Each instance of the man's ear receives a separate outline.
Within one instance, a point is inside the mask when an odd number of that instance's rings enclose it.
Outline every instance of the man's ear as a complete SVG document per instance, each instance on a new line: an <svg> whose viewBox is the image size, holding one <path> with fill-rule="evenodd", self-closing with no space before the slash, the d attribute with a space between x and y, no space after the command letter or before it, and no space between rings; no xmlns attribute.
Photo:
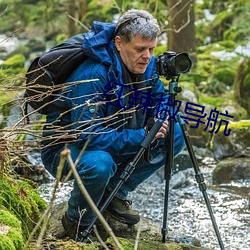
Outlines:
<svg viewBox="0 0 250 250"><path fill-rule="evenodd" d="M120 51L121 43L122 43L121 38L120 36L116 36L115 39L115 45L117 50Z"/></svg>

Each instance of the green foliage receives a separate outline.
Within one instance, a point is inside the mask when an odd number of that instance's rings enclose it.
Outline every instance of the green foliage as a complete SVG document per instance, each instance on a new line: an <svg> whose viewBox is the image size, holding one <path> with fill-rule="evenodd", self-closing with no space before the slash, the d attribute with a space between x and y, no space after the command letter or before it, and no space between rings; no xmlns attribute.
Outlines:
<svg viewBox="0 0 250 250"><path fill-rule="evenodd" d="M156 47L154 51L154 54L156 57L162 54L166 51L167 51L167 49L166 45L160 45Z"/></svg>
<svg viewBox="0 0 250 250"><path fill-rule="evenodd" d="M0 71L0 82L3 86L7 83L6 78L17 74L24 71L24 64L22 64L21 56L28 58L28 55L32 52L44 51L48 40L52 43L58 44L65 40L69 35L71 29L75 32L84 32L87 30L83 26L90 28L93 20L115 22L119 16L125 11L132 8L145 9L152 13L159 21L162 30L166 30L169 15L166 1L160 0L133 1L111 0L99 1L93 0L87 1L49 0L42 1L24 0L2 0L0 3L0 10L2 10L1 21L1 25L2 31L13 31L19 29L14 33L18 36L27 37L29 41L27 45L19 48L14 53L19 54L20 63L12 58L13 64L8 65L8 60L1 67L5 70ZM213 1L209 0L203 0L195 3L197 49L196 53L198 58L197 65L194 65L189 74L181 76L181 80L188 80L195 83L199 90L210 95L220 95L225 92L226 87L232 85L241 55L225 60L213 54L215 51L228 53L233 52L238 45L244 45L249 41L250 31L248 24L250 21L250 2L245 0L240 0L236 1L232 0L225 1L217 0ZM159 45L155 50L155 56L158 56L167 50L166 45ZM19 85L23 83L24 78L20 79L16 79L8 82L12 85ZM214 19L207 18L207 11L214 15ZM249 76L245 75L245 82L249 82ZM166 35L165 33L159 39L160 42ZM72 15L75 20L70 19L68 14Z"/></svg>
<svg viewBox="0 0 250 250"><path fill-rule="evenodd" d="M250 9L250 2L245 0L234 1L234 0L223 1L219 0L212 1L208 0L204 0L201 4L196 4L196 13L198 22L196 26L197 38L199 43L206 43L209 36L211 42L226 40L231 40L239 44L244 45L249 42L250 32L249 28L246 24L250 22L250 17L249 13ZM214 19L209 20L205 20L204 11L205 9L214 15Z"/></svg>
<svg viewBox="0 0 250 250"><path fill-rule="evenodd" d="M192 71L194 75L194 81L199 88L200 88L202 92L209 94L217 95L225 92L228 86L233 86L235 78L236 72L239 62L239 56L232 52L234 46L234 42L228 41L224 41L222 42L214 43L207 46L203 46L198 49L198 63L195 69Z"/></svg>
<svg viewBox="0 0 250 250"><path fill-rule="evenodd" d="M208 28L210 35L211 33L212 42L219 41L223 40L224 35L224 31L228 29L230 26L232 22L233 18L233 13L230 11L227 10L217 13L214 20L210 24L209 28Z"/></svg>
<svg viewBox="0 0 250 250"><path fill-rule="evenodd" d="M60 34L56 36L55 40L55 44L57 45L63 42L64 41L68 38L66 34Z"/></svg>
<svg viewBox="0 0 250 250"><path fill-rule="evenodd" d="M10 92L3 91L0 91L0 110L3 111L3 105L10 101L11 99L12 101L15 97L15 96L12 92L8 91ZM10 104L9 106L11 106Z"/></svg>

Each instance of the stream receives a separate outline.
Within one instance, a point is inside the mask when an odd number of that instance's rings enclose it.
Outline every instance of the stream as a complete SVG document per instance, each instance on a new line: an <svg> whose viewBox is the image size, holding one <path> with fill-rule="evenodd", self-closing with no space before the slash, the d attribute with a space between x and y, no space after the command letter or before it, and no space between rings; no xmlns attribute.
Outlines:
<svg viewBox="0 0 250 250"><path fill-rule="evenodd" d="M200 169L203 174L207 188L206 190L220 234L226 250L250 250L250 202L249 198L250 186L250 180L236 181L227 184L212 186L212 171L216 163L212 158L206 157L201 163ZM202 246L216 250L220 250L219 245L202 193L197 186L193 168L189 168L174 173L170 181L170 187L168 209L168 219L167 223L170 235L172 231L177 238L186 237L191 237L200 240ZM162 177L162 171L158 171L145 182L139 186L135 192L131 193L129 197L133 202L132 208L138 210L141 216L146 218L159 227L159 233L162 226L162 221L164 210L165 180ZM55 202L59 203L68 199L72 186L72 182L69 182L59 189ZM54 182L43 184L39 187L42 197L47 201L49 201Z"/></svg>

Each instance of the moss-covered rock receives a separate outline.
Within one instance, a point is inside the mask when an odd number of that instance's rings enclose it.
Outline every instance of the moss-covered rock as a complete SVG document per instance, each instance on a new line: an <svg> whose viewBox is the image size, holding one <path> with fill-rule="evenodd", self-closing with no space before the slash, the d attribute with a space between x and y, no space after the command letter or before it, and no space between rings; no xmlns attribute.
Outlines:
<svg viewBox="0 0 250 250"><path fill-rule="evenodd" d="M27 238L29 234L33 229L36 223L39 219L41 215L41 211L46 208L46 204L44 200L40 196L34 187L31 186L27 181L23 180L18 180L11 177L3 174L0 179L0 207L3 207L9 211L14 215L21 221L21 224L24 238Z"/></svg>
<svg viewBox="0 0 250 250"><path fill-rule="evenodd" d="M226 84L224 85L232 86L234 83L235 74L235 70L231 68L227 67L220 67L214 71L213 76L214 80L218 80L220 82Z"/></svg>
<svg viewBox="0 0 250 250"><path fill-rule="evenodd" d="M237 158L233 158L229 157L224 160L220 161L216 166L213 172L213 183L216 184L227 183L233 180L245 179L249 179L250 177L250 158L245 157Z"/></svg>
<svg viewBox="0 0 250 250"><path fill-rule="evenodd" d="M250 116L250 104L249 100L250 92L250 59L248 58L246 58L241 64L238 69L237 74L237 76L235 82L235 94L241 106L245 108Z"/></svg>
<svg viewBox="0 0 250 250"><path fill-rule="evenodd" d="M151 249L158 250L205 250L207 249L208 250L208 248L200 247L188 244L171 242L162 243L161 241L152 240L152 239L146 240L148 239L144 239L138 242L138 249L141 250L153 250ZM124 249L125 250L133 250L135 245L135 240L133 239L129 239L119 238L119 241L122 246ZM110 237L107 241L107 243L112 243L110 244L114 245L113 241Z"/></svg>
<svg viewBox="0 0 250 250"><path fill-rule="evenodd" d="M233 180L244 179L250 178L250 119L245 121L241 121L229 124L227 129L231 130L229 137L224 135L225 126L216 134L214 134L213 139L211 145L211 149L213 149L214 155L219 162L213 172L213 180L214 184L227 183Z"/></svg>
<svg viewBox="0 0 250 250"><path fill-rule="evenodd" d="M138 249L143 250L179 250L206 250L209 248L202 247L200 241L193 237L187 237L179 235L175 235L174 232L169 232L169 237L166 237L166 243L162 243L161 229L157 226L151 223L149 220L142 218L140 223L134 226L129 226L113 219L110 215L104 214L106 220L112 229L113 233L115 234L124 250L134 250L135 240L140 227L140 234L138 242ZM49 247L50 245L57 249L64 250L73 249L71 250L81 249L92 250L103 249L103 248L100 242L96 242L89 244L75 242L66 238L60 239L56 238L64 232L64 230L62 226L61 219L67 208L67 201L59 204L54 205L51 214L51 221L48 228L46 237L43 242L44 246ZM97 229L102 238L110 249L111 250L117 249L112 238L107 234L103 227L98 224Z"/></svg>
<svg viewBox="0 0 250 250"><path fill-rule="evenodd" d="M215 159L220 160L227 157L240 155L244 154L248 154L248 150L250 147L250 120L243 120L241 121L229 123L228 127L222 126L217 134L213 134L213 137L211 141L211 150L213 150ZM230 134L226 137L224 133L226 128L227 131L231 130Z"/></svg>
<svg viewBox="0 0 250 250"><path fill-rule="evenodd" d="M223 94L215 96L202 93L199 93L198 96L199 104L209 108L206 108L206 112L209 114L211 110L212 109L217 108L218 111L223 112L227 111L229 115L233 116L233 118L229 120L232 121L237 121L250 118L249 117L249 115L248 115L246 110L238 103L232 91L225 91Z"/></svg>
<svg viewBox="0 0 250 250"><path fill-rule="evenodd" d="M0 209L0 249L9 250L17 250L21 249L24 243L24 241L22 233L21 224L17 217L8 211L4 209Z"/></svg>

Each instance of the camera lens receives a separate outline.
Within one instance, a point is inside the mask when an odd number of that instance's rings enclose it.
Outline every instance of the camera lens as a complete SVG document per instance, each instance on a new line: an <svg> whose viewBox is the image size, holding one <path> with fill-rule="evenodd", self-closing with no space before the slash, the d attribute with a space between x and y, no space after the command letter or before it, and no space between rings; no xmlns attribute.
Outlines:
<svg viewBox="0 0 250 250"><path fill-rule="evenodd" d="M174 63L176 71L180 73L186 73L191 67L191 61L187 54L185 53L181 53L183 54L179 54L174 58L175 62Z"/></svg>
<svg viewBox="0 0 250 250"><path fill-rule="evenodd" d="M179 76L182 73L187 73L190 69L192 65L192 61L187 53L185 53L175 54L177 53L172 51L168 51L158 57L156 63L156 68L159 75L163 75L168 79Z"/></svg>

